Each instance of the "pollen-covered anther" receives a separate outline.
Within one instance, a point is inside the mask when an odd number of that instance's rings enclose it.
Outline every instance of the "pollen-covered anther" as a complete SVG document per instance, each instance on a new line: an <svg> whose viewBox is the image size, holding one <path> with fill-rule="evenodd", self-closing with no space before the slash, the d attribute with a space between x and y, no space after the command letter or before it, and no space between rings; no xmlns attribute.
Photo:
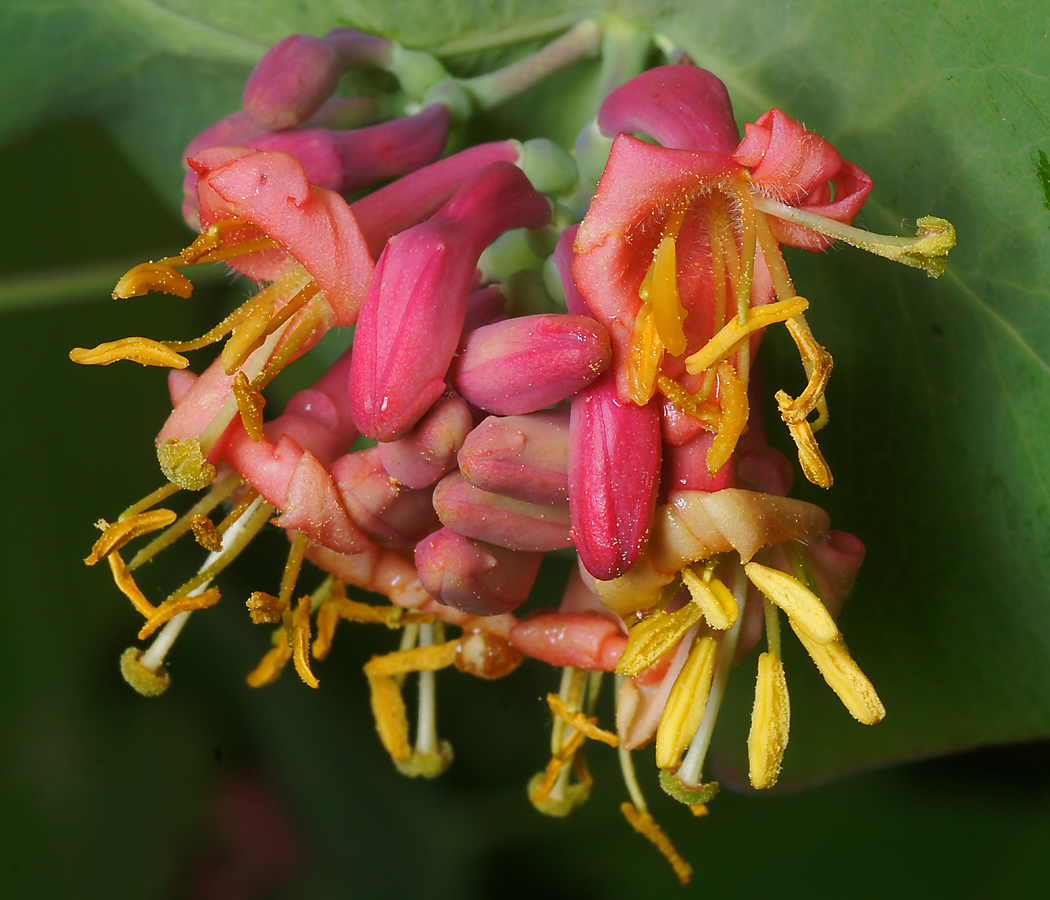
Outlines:
<svg viewBox="0 0 1050 900"><path fill-rule="evenodd" d="M619 674L632 678L654 663L676 643L686 632L703 618L703 611L699 605L691 602L672 613L659 611L632 626L628 633L628 642L615 671Z"/></svg>
<svg viewBox="0 0 1050 900"><path fill-rule="evenodd" d="M706 462L709 473L714 475L728 462L736 448L737 443L747 426L749 411L747 388L734 366L728 363L721 363L717 368L718 399L721 411L716 436L708 452Z"/></svg>
<svg viewBox="0 0 1050 900"><path fill-rule="evenodd" d="M827 645L842 637L836 624L820 599L797 579L783 572L751 561L744 566L747 578L771 601L786 613L793 628L803 630L816 644Z"/></svg>
<svg viewBox="0 0 1050 900"><path fill-rule="evenodd" d="M120 360L129 360L145 366L154 366L183 369L189 365L188 360L182 355L161 342L142 337L131 337L103 343L91 349L75 348L69 352L69 358L75 363L83 365L107 365Z"/></svg>
<svg viewBox="0 0 1050 900"><path fill-rule="evenodd" d="M821 452L813 431L813 426L806 418L799 421L786 421L789 433L796 445L800 465L807 480L816 485L826 489L833 485L833 477L829 467ZM790 409L794 404L792 398L783 391L779 391L774 395L781 410Z"/></svg>
<svg viewBox="0 0 1050 900"><path fill-rule="evenodd" d="M648 811L639 811L630 801L626 801L621 804L621 811L625 818L634 830L648 839L670 863L676 875L683 885L689 883L692 873L692 867L680 855L667 835Z"/></svg>
<svg viewBox="0 0 1050 900"><path fill-rule="evenodd" d="M283 614L289 605L276 596L260 591L256 591L251 594L245 604L249 611L253 624L278 624L282 619Z"/></svg>
<svg viewBox="0 0 1050 900"><path fill-rule="evenodd" d="M676 677L659 722L656 740L656 763L659 769L672 769L680 764L682 755L700 726L712 682L718 646L717 640L710 636L705 636L695 641L681 670Z"/></svg>
<svg viewBox="0 0 1050 900"><path fill-rule="evenodd" d="M422 671L436 671L454 664L458 639L439 644L435 644L397 651L386 655L373 657L363 668L367 677L399 675Z"/></svg>
<svg viewBox="0 0 1050 900"><path fill-rule="evenodd" d="M587 716L580 710L571 709L557 693L549 693L546 698L552 713L560 718L568 725L587 738L601 742L615 748L619 745L619 738L614 734L597 726L597 718Z"/></svg>
<svg viewBox="0 0 1050 900"><path fill-rule="evenodd" d="M293 653L293 661L297 672L306 685L315 689L319 687L319 681L312 672L309 661L309 653L311 632L310 625L311 601L310 595L301 597L292 615L290 641Z"/></svg>
<svg viewBox="0 0 1050 900"><path fill-rule="evenodd" d="M170 685L170 678L167 672L163 667L159 667L155 670L151 669L142 663L143 651L135 647L129 647L122 654L120 660L121 673L125 681L139 694L146 697L156 697L163 693Z"/></svg>
<svg viewBox="0 0 1050 900"><path fill-rule="evenodd" d="M263 411L266 401L260 392L254 388L243 371L239 371L232 381L232 390L235 396L242 423L252 441L257 442L264 438L263 427Z"/></svg>
<svg viewBox="0 0 1050 900"><path fill-rule="evenodd" d="M681 573L684 584L689 591L693 602L700 607L709 626L716 630L726 631L735 624L738 614L738 608L735 598L722 581L717 578L712 577L707 580L691 566L683 569Z"/></svg>
<svg viewBox="0 0 1050 900"><path fill-rule="evenodd" d="M162 603L147 619L138 635L139 640L144 640L160 627L179 613L207 608L216 604L221 596L218 588L211 588L200 593L171 598Z"/></svg>
<svg viewBox="0 0 1050 900"><path fill-rule="evenodd" d="M211 484L216 475L216 467L206 461L201 443L196 439L178 439L172 438L161 442L157 447L158 462L165 477L172 483L186 490L201 490Z"/></svg>
<svg viewBox="0 0 1050 900"><path fill-rule="evenodd" d="M784 753L788 742L790 719L790 705L786 679L780 656L764 651L759 657L754 704L748 741L749 774L752 786L758 790L773 787L778 778Z"/></svg>
<svg viewBox="0 0 1050 900"><path fill-rule="evenodd" d="M632 401L639 406L645 406L654 394L665 349L657 330L655 318L651 304L643 303L635 318L631 336L627 351L627 372L629 393Z"/></svg>
<svg viewBox="0 0 1050 900"><path fill-rule="evenodd" d="M188 299L192 295L193 285L189 280L166 262L147 262L135 266L122 276L114 288L112 295L113 299L127 299L144 295L154 290Z"/></svg>
<svg viewBox="0 0 1050 900"><path fill-rule="evenodd" d="M222 552L222 536L210 518L205 515L193 515L190 521L192 532L197 543L204 548L212 552Z"/></svg>
<svg viewBox="0 0 1050 900"><path fill-rule="evenodd" d="M118 551L110 551L106 557L115 583L118 588L131 602L137 611L147 618L147 619L155 613L156 607L149 601L138 587L133 577L127 570Z"/></svg>
<svg viewBox="0 0 1050 900"><path fill-rule="evenodd" d="M743 323L736 315L713 337L699 350L686 359L686 369L691 374L698 374L712 367L732 354L752 333L773 324L791 319L808 308L808 301L800 296L786 300L780 300L774 303L751 308L747 319Z"/></svg>
<svg viewBox="0 0 1050 900"><path fill-rule="evenodd" d="M819 643L806 631L789 618L789 623L811 657L827 683L853 717L863 724L872 725L881 722L887 712L870 680L866 677L840 640L824 644Z"/></svg>
<svg viewBox="0 0 1050 900"><path fill-rule="evenodd" d="M119 550L132 540L145 534L168 527L177 519L176 513L169 510L159 509L143 513L109 524L102 520L97 523L103 530L102 536L95 542L90 553L84 560L85 565L92 566L113 552Z"/></svg>

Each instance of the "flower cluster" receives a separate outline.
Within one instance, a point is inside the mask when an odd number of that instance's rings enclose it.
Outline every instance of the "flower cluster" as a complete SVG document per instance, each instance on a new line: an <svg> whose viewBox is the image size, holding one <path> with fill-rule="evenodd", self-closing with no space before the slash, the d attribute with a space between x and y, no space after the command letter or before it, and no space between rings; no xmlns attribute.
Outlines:
<svg viewBox="0 0 1050 900"><path fill-rule="evenodd" d="M587 797L591 782L581 745L588 738L617 747L630 797L623 815L667 856L684 882L690 871L650 814L635 779L630 751L653 741L663 789L701 815L718 787L701 776L729 671L762 640L748 753L755 788L775 784L789 736L789 698L781 651L781 613L848 711L865 725L881 721L885 709L844 643L835 620L865 552L816 505L790 499L793 464L764 440L762 379L756 356L765 328L783 322L798 348L808 383L799 396L774 395L807 479L828 488L833 478L813 434L826 423L831 356L815 339L781 253L782 244L818 251L839 239L938 274L955 239L949 223L926 217L916 238L887 238L851 226L873 185L862 170L777 108L738 132L725 88L715 76L683 60L643 72L650 39L585 21L529 58L473 79L453 78L434 57L343 27L319 39L298 34L273 47L248 78L243 108L205 131L187 147L184 215L202 233L182 254L132 268L113 292L122 299L155 290L190 296L184 268L220 261L260 284L260 291L198 340L162 342L136 336L70 354L78 363L107 364L122 358L167 367L173 411L156 439L165 485L108 522L86 562L107 561L116 584L145 618L139 639L158 634L146 652L131 647L120 661L125 677L141 694L156 695L169 685L163 661L189 614L221 599L212 582L268 522L287 531L291 548L279 588L247 598L251 621L275 625L273 644L247 682L266 685L290 662L307 685L318 687L312 660L325 658L340 619L401 629L401 648L365 665L379 737L402 772L433 778L452 761L436 730L434 671L451 666L488 680L508 675L528 656L563 669L560 689L548 697L554 723L551 760L529 785L529 798L541 811L562 816ZM544 140L488 142L443 157L450 129L565 64L602 51L604 100L571 154ZM295 395L278 418L264 420L264 388L334 326L355 326L352 346L312 387ZM137 586L133 571L186 532L210 552L199 572L155 606ZM517 618L547 553L576 554L560 607ZM333 97L341 74L352 66L387 70L401 85L400 97ZM615 730L602 729L593 713L602 674L617 673ZM415 671L420 678L418 727L412 740L400 682ZM198 377L183 354L226 339L221 353ZM296 585L306 559L328 574L317 591L297 597ZM182 515L158 506L179 491L204 492ZM125 563L125 544L161 532Z"/></svg>

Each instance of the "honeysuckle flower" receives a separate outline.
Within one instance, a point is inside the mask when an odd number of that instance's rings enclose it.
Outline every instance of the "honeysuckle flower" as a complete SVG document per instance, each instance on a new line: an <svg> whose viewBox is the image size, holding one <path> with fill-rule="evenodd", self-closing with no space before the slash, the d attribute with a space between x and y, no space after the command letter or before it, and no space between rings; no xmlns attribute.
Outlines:
<svg viewBox="0 0 1050 900"><path fill-rule="evenodd" d="M496 161L475 175L430 219L391 238L378 262L355 334L355 354L351 377L350 402L354 420L362 434L374 440L391 441L407 433L446 389L445 378L459 342L477 261L485 247L498 235L514 227L540 228L549 222L550 202L535 190L520 169L508 163Z"/></svg>

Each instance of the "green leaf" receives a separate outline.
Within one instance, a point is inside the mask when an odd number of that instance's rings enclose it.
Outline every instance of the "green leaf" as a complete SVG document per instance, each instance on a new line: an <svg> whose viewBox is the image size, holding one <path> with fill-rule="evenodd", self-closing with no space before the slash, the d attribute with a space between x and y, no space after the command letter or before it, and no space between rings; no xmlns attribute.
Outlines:
<svg viewBox="0 0 1050 900"><path fill-rule="evenodd" d="M1046 603L1050 578L1050 208L1047 155L1050 150L1050 55L1045 14L1035 2L958 4L721 2L622 0L615 10L651 23L726 81L742 122L776 105L824 136L872 175L876 185L861 222L876 231L903 231L925 213L950 219L960 238L940 281L847 248L788 256L798 290L812 302L811 324L836 361L829 396L833 418L820 439L837 481L825 495L803 485L796 493L828 507L835 526L857 533L868 545L868 558L841 622L852 652L878 688L889 710L886 722L868 729L849 719L800 652L786 652L795 727L783 774L786 782L984 743L1050 736L1050 620ZM8 100L0 111L0 136L10 136L62 115L102 116L136 163L171 202L179 198L179 150L196 131L236 107L244 76L265 47L294 30L320 33L338 24L356 25L444 55L451 67L465 73L487 69L566 24L591 2L490 3L479 0L285 3L279 0L86 1L7 5L0 14L0 83ZM580 64L481 121L477 134L548 135L567 144L593 108L595 64ZM754 661L733 677L718 741L722 766L741 777ZM772 336L765 352L768 383L799 387L798 363L786 342ZM44 40L64 51L44 64L35 48ZM771 420L769 433L786 448L781 426Z"/></svg>

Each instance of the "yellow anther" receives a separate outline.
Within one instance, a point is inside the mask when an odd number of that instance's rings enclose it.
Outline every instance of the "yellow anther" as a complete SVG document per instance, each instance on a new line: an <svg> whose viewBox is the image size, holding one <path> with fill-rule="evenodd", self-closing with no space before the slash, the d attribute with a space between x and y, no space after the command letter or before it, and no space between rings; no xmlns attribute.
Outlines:
<svg viewBox="0 0 1050 900"><path fill-rule="evenodd" d="M367 677L390 676L422 671L436 671L454 664L458 640L452 640L444 643L416 647L411 649L398 651L382 656L373 657L363 668Z"/></svg>
<svg viewBox="0 0 1050 900"><path fill-rule="evenodd" d="M826 349L817 342L803 315L799 315L787 321L786 326L797 347L805 369L808 381L806 387L800 395L788 405L780 404L781 417L787 424L798 423L808 418L812 412L822 406L820 419L813 423L813 430L819 430L827 421L827 403L823 403L824 395L833 367L833 359Z"/></svg>
<svg viewBox="0 0 1050 900"><path fill-rule="evenodd" d="M243 371L239 371L233 380L232 388L244 427L253 442L258 442L264 437L263 426L263 409L266 402L262 394L251 385Z"/></svg>
<svg viewBox="0 0 1050 900"><path fill-rule="evenodd" d="M691 374L698 374L724 360L738 348L744 340L757 330L792 318L808 308L808 301L800 297L787 300L781 300L775 303L751 308L749 318L742 324L738 317L734 317L698 351L686 359L686 369Z"/></svg>
<svg viewBox="0 0 1050 900"><path fill-rule="evenodd" d="M631 627L628 633L628 642L615 671L619 674L632 678L654 663L676 643L691 627L699 622L704 615L698 604L689 603L673 613L658 612Z"/></svg>
<svg viewBox="0 0 1050 900"><path fill-rule="evenodd" d="M656 380L656 384L662 394L668 398L679 411L700 421L708 430L717 431L721 417L719 409L710 402L700 402L697 397L685 390L675 381L663 375L659 375Z"/></svg>
<svg viewBox="0 0 1050 900"><path fill-rule="evenodd" d="M739 438L746 428L749 415L747 388L732 365L728 363L721 363L717 369L718 387L718 398L721 411L717 434L708 452L706 461L709 472L713 475L722 469L731 457L736 447Z"/></svg>
<svg viewBox="0 0 1050 900"><path fill-rule="evenodd" d="M220 598L219 588L211 588L198 594L182 596L169 599L156 608L154 612L150 614L139 633L138 638L143 640L150 636L155 630L180 613L207 608L216 604Z"/></svg>
<svg viewBox="0 0 1050 900"><path fill-rule="evenodd" d="M628 391L633 402L641 406L646 405L654 394L657 377L663 357L664 347L657 331L652 306L643 303L634 321L632 333L626 352L626 368L628 379Z"/></svg>
<svg viewBox="0 0 1050 900"><path fill-rule="evenodd" d="M806 478L812 483L823 488L830 488L833 483L833 477L829 467L821 452L813 432L813 427L806 419L799 422L787 422L788 430L797 448L800 465ZM793 405L793 400L783 391L778 391L774 396L782 410Z"/></svg>
<svg viewBox="0 0 1050 900"><path fill-rule="evenodd" d="M576 730L561 746L558 752L552 756L543 773L539 773L531 779L528 788L528 797L535 806L545 800L554 788L565 766L573 762L585 739L585 733ZM552 814L565 814L570 810L566 809L565 812Z"/></svg>
<svg viewBox="0 0 1050 900"><path fill-rule="evenodd" d="M90 553L84 560L85 565L92 566L113 552L119 550L132 540L145 534L165 528L174 522L177 517L173 511L161 509L138 514L110 525L101 520L98 524L103 525L104 533L94 544Z"/></svg>
<svg viewBox="0 0 1050 900"><path fill-rule="evenodd" d="M435 617L391 605L387 606L378 606L350 600L344 596L334 600L338 614L342 618L352 622L371 624L382 624L393 630L404 625L432 623Z"/></svg>
<svg viewBox="0 0 1050 900"><path fill-rule="evenodd" d="M738 617L738 607L731 591L718 578L712 578L709 582L705 582L700 574L696 572L694 567L686 567L681 573L685 585L689 591L693 602L700 607L709 626L714 629L723 631L732 627Z"/></svg>
<svg viewBox="0 0 1050 900"><path fill-rule="evenodd" d="M309 661L309 653L311 632L310 625L311 599L308 595L301 598L292 616L292 625L290 638L293 652L293 659L295 667L303 682L312 688L319 688L319 682L311 669Z"/></svg>
<svg viewBox="0 0 1050 900"><path fill-rule="evenodd" d="M150 291L156 290L186 299L192 295L193 285L188 279L165 262L147 262L135 266L122 276L112 292L113 299L126 299L145 295Z"/></svg>
<svg viewBox="0 0 1050 900"><path fill-rule="evenodd" d="M621 806L621 812L634 830L648 839L670 863L677 877L683 885L689 883L692 873L692 867L679 854L670 839L648 811L639 812L630 801L625 801Z"/></svg>
<svg viewBox="0 0 1050 900"><path fill-rule="evenodd" d="M217 475L215 466L207 462L200 441L193 439L172 439L161 442L157 447L158 462L163 473L170 482L186 490L201 490L210 485Z"/></svg>
<svg viewBox="0 0 1050 900"><path fill-rule="evenodd" d="M885 717L886 710L871 682L864 674L848 652L841 640L822 645L803 629L789 619L792 627L826 681L852 716L863 724L875 725Z"/></svg>
<svg viewBox="0 0 1050 900"><path fill-rule="evenodd" d="M787 614L794 629L802 629L818 644L828 644L839 639L841 635L836 624L819 598L794 577L778 570L753 562L745 564L745 571L748 578L765 596Z"/></svg>
<svg viewBox="0 0 1050 900"><path fill-rule="evenodd" d="M675 680L659 722L656 741L656 765L662 769L670 769L680 765L682 755L700 726L712 682L718 646L717 642L712 636L705 636L695 641L684 665Z"/></svg>
<svg viewBox="0 0 1050 900"><path fill-rule="evenodd" d="M150 603L139 588L131 575L126 569L119 552L111 551L106 558L110 566L112 576L117 587L131 602L137 611L147 618L154 614L156 607Z"/></svg>
<svg viewBox="0 0 1050 900"><path fill-rule="evenodd" d="M269 331L269 327L273 317L274 305L270 302L253 309L249 315L233 329L232 333L223 348L221 355L223 370L229 375L238 370L252 353L262 344Z"/></svg>
<svg viewBox="0 0 1050 900"><path fill-rule="evenodd" d="M669 218L640 291L641 298L651 304L656 328L664 348L674 356L678 356L685 352L687 344L683 323L687 313L682 306L677 284L676 241L685 213L683 209L671 214Z"/></svg>
<svg viewBox="0 0 1050 900"><path fill-rule="evenodd" d="M164 344L148 338L138 337L132 337L100 344L91 349L77 348L70 351L69 358L75 363L85 365L107 365L120 360L130 360L145 366L156 366L183 369L189 364L187 359Z"/></svg>
<svg viewBox="0 0 1050 900"><path fill-rule="evenodd" d="M196 541L199 545L212 552L222 552L222 538L212 520L207 515L193 515L190 520L192 532Z"/></svg>
<svg viewBox="0 0 1050 900"><path fill-rule="evenodd" d="M160 696L170 685L170 678L163 666L153 670L144 665L141 661L143 653L139 648L130 647L125 650L120 659L120 667L123 678L136 692L143 696L150 697Z"/></svg>
<svg viewBox="0 0 1050 900"><path fill-rule="evenodd" d="M764 651L759 658L755 697L748 743L749 770L751 785L757 789L771 788L776 783L789 736L790 714L790 703L784 669L780 657Z"/></svg>
<svg viewBox="0 0 1050 900"><path fill-rule="evenodd" d="M393 678L387 675L369 675L370 699L377 730L382 744L387 751L396 762L406 762L412 757L412 749L408 737L408 723L405 705L399 686Z"/></svg>
<svg viewBox="0 0 1050 900"><path fill-rule="evenodd" d="M340 617L339 612L335 603L329 601L324 603L319 607L316 617L316 623L317 634L310 649L314 658L319 660L326 658L330 650L335 629Z"/></svg>
<svg viewBox="0 0 1050 900"><path fill-rule="evenodd" d="M288 604L282 601L277 597L261 591L256 591L251 594L245 604L249 610L253 624L275 624L281 621L284 611L288 608Z"/></svg>
<svg viewBox="0 0 1050 900"><path fill-rule="evenodd" d="M547 700L553 714L559 717L568 725L587 738L599 741L613 747L617 747L619 743L618 737L614 734L597 726L597 718L589 717L579 710L571 710L565 702L556 693L548 693Z"/></svg>
<svg viewBox="0 0 1050 900"><path fill-rule="evenodd" d="M246 682L250 687L257 688L270 684L277 679L292 656L292 650L284 639L278 644L265 654L259 665L247 675Z"/></svg>

